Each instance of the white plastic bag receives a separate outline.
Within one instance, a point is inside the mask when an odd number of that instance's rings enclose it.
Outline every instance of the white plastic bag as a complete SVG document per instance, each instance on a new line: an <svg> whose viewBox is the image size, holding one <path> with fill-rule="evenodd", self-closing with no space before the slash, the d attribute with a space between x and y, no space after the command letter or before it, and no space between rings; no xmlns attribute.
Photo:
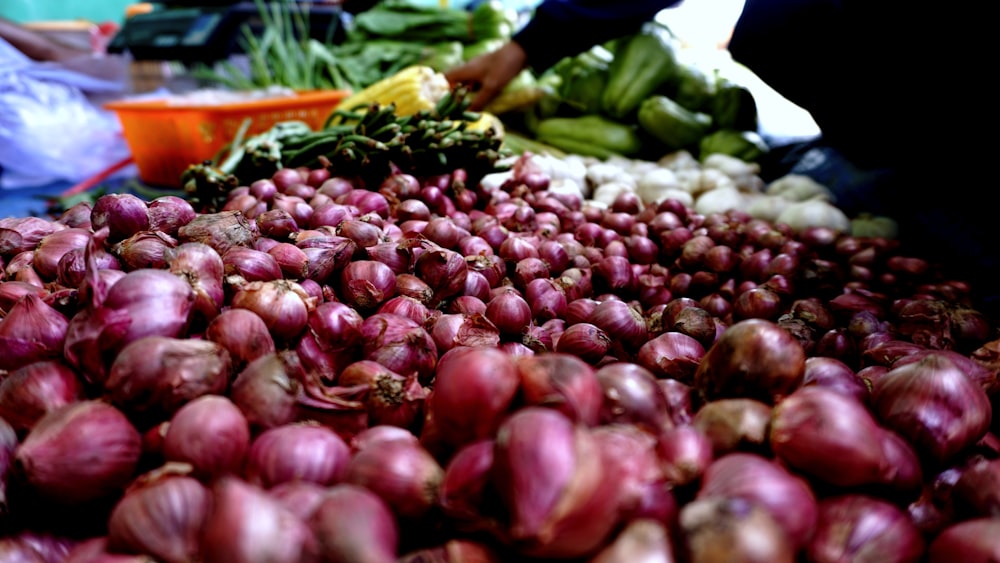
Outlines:
<svg viewBox="0 0 1000 563"><path fill-rule="evenodd" d="M103 108L91 98L118 93L124 90L124 83L96 77L71 69L69 63L37 63L0 38L0 170L0 188L7 189L42 185L61 180L75 183L88 178L129 156L129 149L121 133L121 126L115 114Z"/></svg>

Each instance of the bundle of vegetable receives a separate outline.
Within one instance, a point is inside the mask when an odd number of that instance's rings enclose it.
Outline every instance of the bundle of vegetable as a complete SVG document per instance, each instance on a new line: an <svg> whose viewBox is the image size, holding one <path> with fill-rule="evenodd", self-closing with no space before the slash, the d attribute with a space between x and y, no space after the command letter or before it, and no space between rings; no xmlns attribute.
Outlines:
<svg viewBox="0 0 1000 563"><path fill-rule="evenodd" d="M651 160L683 149L702 159L714 154L735 156L747 161L756 161L769 149L757 133L758 126L756 105L750 90L726 78L716 69L706 72L703 64L685 55L668 29L655 22L649 22L637 33L561 61L538 79L551 91L526 113L523 127L540 140L569 152L606 159L612 156L639 156ZM583 119L568 135L550 136L546 130L551 119ZM606 136L620 138L626 129L636 141L624 143L595 143L592 139Z"/></svg>
<svg viewBox="0 0 1000 563"><path fill-rule="evenodd" d="M424 44L445 41L457 41L468 44L490 39L507 39L512 35L514 22L512 14L504 8L502 3L495 0L480 2L471 11L458 8L444 8L420 5L404 0L388 0L377 4L372 8L356 15L352 31L359 41L374 38L390 38L400 41Z"/></svg>
<svg viewBox="0 0 1000 563"><path fill-rule="evenodd" d="M249 26L244 27L240 41L249 63L249 69L245 71L230 61L221 62L218 71L201 64L192 70L192 75L202 80L223 85L233 90L251 90L279 86L300 90L319 90L324 89L347 90L356 87L342 71L338 59L329 48L334 29L327 30L327 40L322 42L314 38L310 23L308 3L295 2L288 0L266 3L262 0L255 0L263 30L259 38Z"/></svg>
<svg viewBox="0 0 1000 563"><path fill-rule="evenodd" d="M192 165L184 174L185 189L200 210L216 210L221 204L220 197L227 195L237 180L273 174L277 170L304 166L337 170L340 175L356 178L364 185L377 186L395 170L418 175L442 174L461 166L473 181L499 169L502 130L490 125L491 115L466 111L470 102L467 90L460 85L449 89L446 83L434 89L421 89L420 79L415 75L409 89L403 87L410 70L406 70L396 78L353 96L333 112L322 131L309 131L297 123L280 123L267 132L249 139L235 150L218 168L205 164ZM380 106L379 100L397 100L408 109L405 113L398 112L395 101ZM415 72L430 71L424 67L414 67Z"/></svg>
<svg viewBox="0 0 1000 563"><path fill-rule="evenodd" d="M113 194L73 207L58 218L0 219L0 444L1 554L20 561L154 560L167 562L458 561L915 561L990 560L1000 551L996 506L999 451L992 411L999 392L1000 339L991 320L969 307L969 285L919 257L901 254L894 241L756 219L740 211L701 212L672 197L645 205L635 192L621 191L607 207L561 191L533 157L524 157L502 183L471 182L464 167L424 176L395 169L378 185L363 185L334 166L283 168L267 176L244 179L226 195L223 211L199 214L188 200Z"/></svg>

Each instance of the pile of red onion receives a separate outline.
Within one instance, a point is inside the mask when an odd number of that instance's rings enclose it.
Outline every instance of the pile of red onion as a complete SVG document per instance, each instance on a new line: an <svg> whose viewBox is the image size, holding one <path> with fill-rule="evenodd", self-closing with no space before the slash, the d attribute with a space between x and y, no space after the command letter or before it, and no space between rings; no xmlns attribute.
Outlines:
<svg viewBox="0 0 1000 563"><path fill-rule="evenodd" d="M854 237L818 227L799 232L734 211L702 216L673 199L649 208L625 192L607 209L552 190L525 155L496 189L470 180L462 170L426 179L399 173L369 189L327 170L287 169L234 190L221 213L200 213L182 198L110 194L51 218L0 219L0 560L54 563L120 561L449 563L558 560L601 562L895 562L994 561L1000 559L1000 444L991 412L1000 391L1000 340L991 319L971 307L969 286L919 257L901 255L892 240Z"/></svg>

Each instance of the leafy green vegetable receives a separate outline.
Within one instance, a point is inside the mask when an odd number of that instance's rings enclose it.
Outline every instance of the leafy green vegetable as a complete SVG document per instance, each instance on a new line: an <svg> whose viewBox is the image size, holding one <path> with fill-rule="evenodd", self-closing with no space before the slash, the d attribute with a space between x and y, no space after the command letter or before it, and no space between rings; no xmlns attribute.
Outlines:
<svg viewBox="0 0 1000 563"><path fill-rule="evenodd" d="M262 0L255 0L264 30L258 38L249 27L244 27L241 42L249 61L249 73L245 72L228 60L219 64L219 71L203 64L193 69L192 74L197 78L220 84L235 90L248 90L278 86L301 90L332 89L349 89L354 87L338 66L338 60L323 43L311 38L307 3L293 2L289 0L265 4ZM332 35L332 26L328 34Z"/></svg>

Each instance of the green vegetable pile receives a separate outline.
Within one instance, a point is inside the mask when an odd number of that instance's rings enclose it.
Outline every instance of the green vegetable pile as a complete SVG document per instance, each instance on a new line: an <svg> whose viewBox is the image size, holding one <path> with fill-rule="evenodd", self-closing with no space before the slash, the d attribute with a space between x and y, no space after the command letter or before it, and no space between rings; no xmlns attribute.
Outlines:
<svg viewBox="0 0 1000 563"><path fill-rule="evenodd" d="M440 71L453 67L478 54L495 49L511 36L516 17L497 0L479 3L473 10L418 5L406 0L387 0L356 16L346 24L346 38L338 44L310 39L308 7L290 9L290 0L265 4L260 0L256 0L264 28L263 34L258 38L247 28L242 39L250 64L249 74L229 62L221 63L218 69L198 68L195 73L199 78L238 90L246 90L278 85L300 90L321 89L345 89L359 91L409 66L424 65Z"/></svg>
<svg viewBox="0 0 1000 563"><path fill-rule="evenodd" d="M339 175L356 180L360 185L375 189L396 170L420 176L430 176L461 168L467 172L470 181L478 182L485 175L500 169L502 139L489 128L480 131L469 129L469 124L479 119L480 114L468 111L471 100L466 86L455 86L433 109L406 116L397 116L394 104L333 111L323 128L315 132L304 123L292 121L279 123L267 131L236 143L229 155L217 166L210 162L191 165L181 178L189 199L200 209L219 210L232 189L242 181L247 184L253 179L270 176L279 169L303 167L336 169Z"/></svg>
<svg viewBox="0 0 1000 563"><path fill-rule="evenodd" d="M685 150L702 157L716 152L754 162L769 149L757 133L758 121L756 102L748 89L724 77L716 70L707 73L697 66L679 61L677 41L668 28L651 21L637 33L562 60L539 78L538 82L548 88L549 94L521 116L523 127L539 141L565 151L604 159L616 155L654 160L666 153Z"/></svg>

